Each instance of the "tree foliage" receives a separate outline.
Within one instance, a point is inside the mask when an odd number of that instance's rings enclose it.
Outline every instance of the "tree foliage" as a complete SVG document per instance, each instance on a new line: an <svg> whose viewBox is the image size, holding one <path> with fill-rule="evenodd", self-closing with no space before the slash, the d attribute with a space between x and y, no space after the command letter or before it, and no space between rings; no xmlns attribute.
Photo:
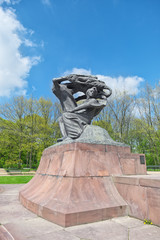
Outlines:
<svg viewBox="0 0 160 240"><path fill-rule="evenodd" d="M131 146L132 152L141 153L145 153L148 165L156 164L160 164L160 84L154 88L148 85L147 84L137 99L133 96L127 94L127 92L119 93L115 93L108 101L107 105L100 114L97 119L92 123L102 127L106 129L109 133L112 138L117 141L123 142Z"/></svg>
<svg viewBox="0 0 160 240"><path fill-rule="evenodd" d="M57 138L60 137L60 133L58 123L54 121L54 110L51 100L47 99L41 98L37 100L32 97L26 100L24 97L15 97L11 102L1 105L0 112L1 117L0 120L0 167L21 168L23 166L30 167L36 167L38 164L42 153L45 148L55 143Z"/></svg>

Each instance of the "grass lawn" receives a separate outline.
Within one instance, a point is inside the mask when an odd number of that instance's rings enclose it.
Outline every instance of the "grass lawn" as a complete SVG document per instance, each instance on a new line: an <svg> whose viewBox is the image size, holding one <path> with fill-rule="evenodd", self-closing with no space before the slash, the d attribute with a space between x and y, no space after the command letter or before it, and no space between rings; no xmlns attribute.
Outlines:
<svg viewBox="0 0 160 240"><path fill-rule="evenodd" d="M29 182L33 177L34 176L0 176L0 184L21 184Z"/></svg>
<svg viewBox="0 0 160 240"><path fill-rule="evenodd" d="M147 169L147 171L160 171L160 169Z"/></svg>

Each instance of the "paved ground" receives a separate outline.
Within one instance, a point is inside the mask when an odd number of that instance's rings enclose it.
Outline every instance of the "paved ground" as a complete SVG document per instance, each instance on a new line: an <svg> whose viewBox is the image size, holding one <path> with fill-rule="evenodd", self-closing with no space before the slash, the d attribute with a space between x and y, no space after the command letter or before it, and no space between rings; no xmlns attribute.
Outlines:
<svg viewBox="0 0 160 240"><path fill-rule="evenodd" d="M0 168L0 176L8 176L6 175L10 176L8 172L6 172L6 170L2 168ZM153 175L158 174L160 175L160 171L147 171L148 176L149 175L152 175L155 174ZM31 171L27 173L23 173L23 174L28 175L34 175L35 173L35 171ZM17 175L15 174L14 174L15 176Z"/></svg>
<svg viewBox="0 0 160 240"><path fill-rule="evenodd" d="M147 171L147 174L150 175L158 175L159 174L160 176L160 171Z"/></svg>
<svg viewBox="0 0 160 240"><path fill-rule="evenodd" d="M22 186L22 184L13 185L11 184L7 185L3 184L5 185L0 185L0 223L2 224L0 227L0 240L54 240L143 240L141 239L150 240L160 240L160 228L152 225L146 225L141 221L133 218L127 217L121 217L113 219L95 223L82 225L66 228L61 227L45 220L37 216L26 209L19 203L18 198L18 194L19 190Z"/></svg>

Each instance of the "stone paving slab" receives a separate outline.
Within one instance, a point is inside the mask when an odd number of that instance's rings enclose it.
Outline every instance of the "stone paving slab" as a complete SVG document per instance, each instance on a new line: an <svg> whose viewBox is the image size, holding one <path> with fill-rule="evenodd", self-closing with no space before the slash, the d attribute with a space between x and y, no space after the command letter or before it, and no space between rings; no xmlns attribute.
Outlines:
<svg viewBox="0 0 160 240"><path fill-rule="evenodd" d="M146 226L134 228L130 229L129 236L129 240L137 240L135 239L139 240L141 239L150 240L160 240L160 229L158 227L149 225L144 225Z"/></svg>
<svg viewBox="0 0 160 240"><path fill-rule="evenodd" d="M109 240L113 239L115 240L119 240L123 239L124 240L128 240L128 228L118 223L114 222L111 220L107 220L107 221L92 223L93 224L88 224L81 226L76 226L69 228L67 228L67 231L71 232L72 234L77 236L81 239L101 240Z"/></svg>
<svg viewBox="0 0 160 240"><path fill-rule="evenodd" d="M139 240L143 239L148 240L160 240L160 228L156 226L150 225L144 225L143 222L137 219L129 217L120 217L105 221L64 228L41 218L32 213L26 209L19 203L18 196L19 191L23 184L8 185L0 185L0 188L4 189L0 193L0 224L2 224L0 227L0 240L43 240L97 240ZM4 238L4 228L11 234L10 238Z"/></svg>

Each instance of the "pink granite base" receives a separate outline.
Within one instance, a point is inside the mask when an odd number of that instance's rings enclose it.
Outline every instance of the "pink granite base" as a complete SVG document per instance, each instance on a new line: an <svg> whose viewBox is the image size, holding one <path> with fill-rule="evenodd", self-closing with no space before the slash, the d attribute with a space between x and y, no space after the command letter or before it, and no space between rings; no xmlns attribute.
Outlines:
<svg viewBox="0 0 160 240"><path fill-rule="evenodd" d="M127 214L127 205L117 191L110 177L86 177L75 178L65 177L57 177L37 175L35 181L28 189L23 189L20 193L20 200L23 205L28 209L40 216L48 220L65 227L79 224L98 221L110 218L114 216L122 216Z"/></svg>
<svg viewBox="0 0 160 240"><path fill-rule="evenodd" d="M7 230L4 226L0 225L0 239L3 240L13 240L13 237Z"/></svg>
<svg viewBox="0 0 160 240"><path fill-rule="evenodd" d="M131 174L146 174L146 165L140 163L140 154L130 154L130 147L122 146L104 145L81 143L71 143L66 145L54 146L46 149L43 153L39 167L36 174L32 180L21 189L19 196L21 202L27 209L48 220L65 227L85 223L98 221L120 216L128 215L128 206L118 192L113 182L112 177L117 175L121 176Z"/></svg>
<svg viewBox="0 0 160 240"><path fill-rule="evenodd" d="M121 176L114 177L115 186L123 198L127 203L129 207L129 215L138 218L142 220L147 219L151 220L153 223L160 226L160 175L149 175L147 176Z"/></svg>

